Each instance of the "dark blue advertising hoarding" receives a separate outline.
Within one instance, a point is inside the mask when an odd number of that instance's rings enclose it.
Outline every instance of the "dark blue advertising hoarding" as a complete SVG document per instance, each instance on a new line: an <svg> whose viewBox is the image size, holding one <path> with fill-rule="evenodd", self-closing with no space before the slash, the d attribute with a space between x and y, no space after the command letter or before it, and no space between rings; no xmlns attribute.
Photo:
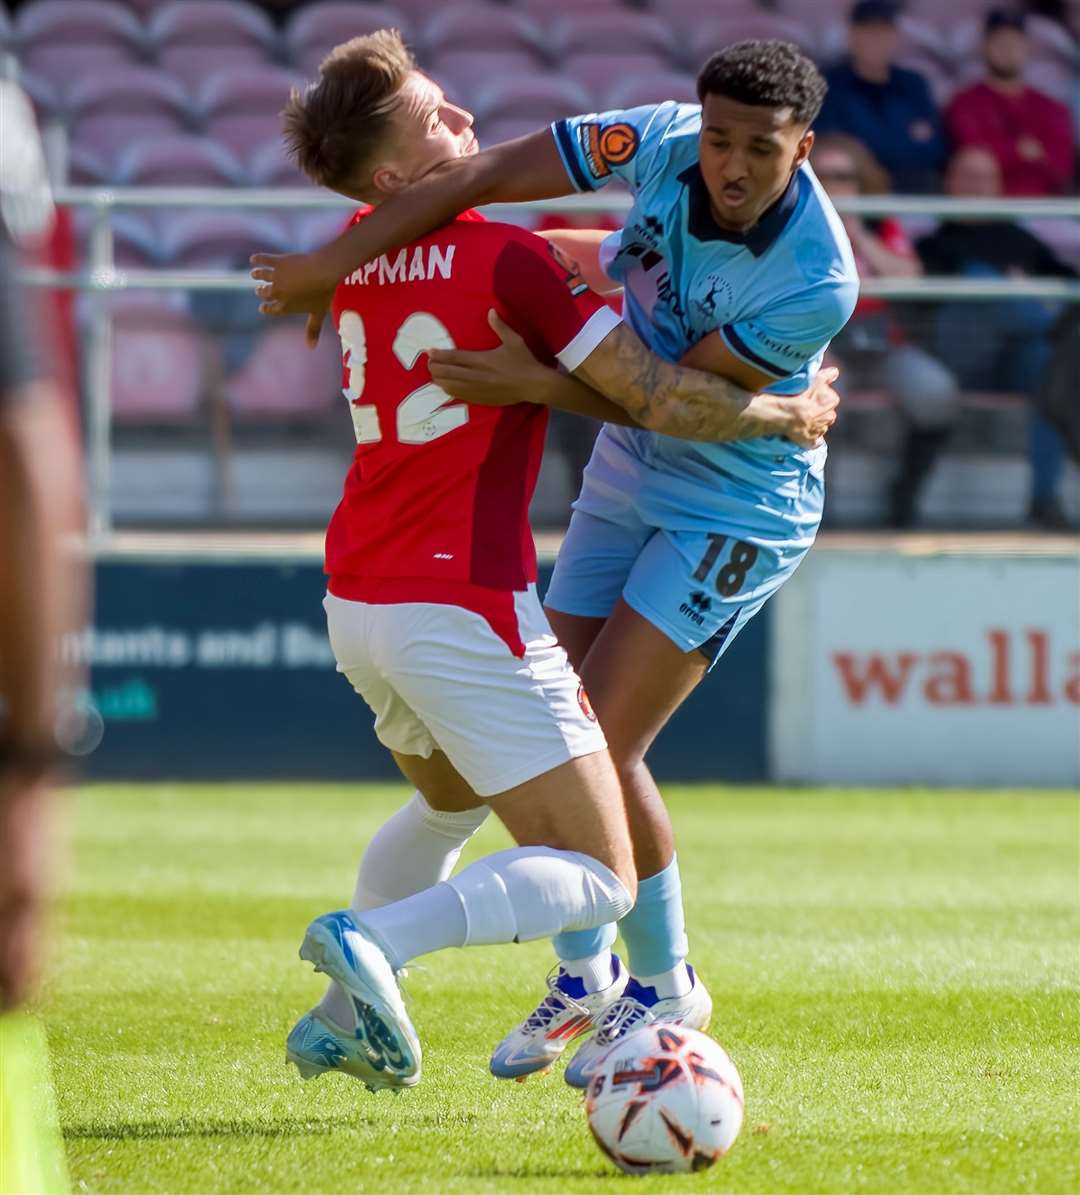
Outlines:
<svg viewBox="0 0 1080 1195"><path fill-rule="evenodd" d="M334 668L321 603L326 583L317 561L186 560L132 557L103 561L96 569L96 611L93 625L64 641L64 653L89 665L89 690L71 697L88 716L81 735L83 775L91 779L359 779L397 776L390 758L374 738L368 709ZM663 733L649 758L660 779L762 780L766 770L766 613L752 622ZM541 573L542 590L550 574L550 565Z"/></svg>

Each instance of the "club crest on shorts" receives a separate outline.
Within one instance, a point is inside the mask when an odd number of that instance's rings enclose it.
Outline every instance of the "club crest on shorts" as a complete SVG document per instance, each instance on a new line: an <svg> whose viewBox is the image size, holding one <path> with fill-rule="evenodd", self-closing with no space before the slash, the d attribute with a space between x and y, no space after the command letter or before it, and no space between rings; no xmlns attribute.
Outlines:
<svg viewBox="0 0 1080 1195"><path fill-rule="evenodd" d="M584 715L592 722L596 722L597 718L583 683L579 683L577 697L579 705Z"/></svg>

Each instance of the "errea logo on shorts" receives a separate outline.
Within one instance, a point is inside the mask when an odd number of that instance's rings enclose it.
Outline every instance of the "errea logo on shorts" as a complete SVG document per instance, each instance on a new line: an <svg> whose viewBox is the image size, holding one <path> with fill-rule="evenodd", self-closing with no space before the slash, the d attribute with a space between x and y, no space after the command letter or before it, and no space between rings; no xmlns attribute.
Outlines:
<svg viewBox="0 0 1080 1195"><path fill-rule="evenodd" d="M711 609L712 601L707 594L700 590L690 594L687 602L683 602L679 607L680 613L689 618L695 625L700 626L704 624L704 615Z"/></svg>
<svg viewBox="0 0 1080 1195"><path fill-rule="evenodd" d="M592 722L596 722L597 718L583 683L580 682L577 695L579 705L584 715Z"/></svg>

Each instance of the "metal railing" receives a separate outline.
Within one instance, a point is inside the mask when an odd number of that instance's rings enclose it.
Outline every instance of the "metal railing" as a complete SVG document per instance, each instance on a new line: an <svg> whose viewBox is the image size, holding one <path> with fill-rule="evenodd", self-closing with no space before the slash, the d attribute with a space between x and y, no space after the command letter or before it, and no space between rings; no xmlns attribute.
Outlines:
<svg viewBox="0 0 1080 1195"><path fill-rule="evenodd" d="M89 312L85 328L83 372L86 407L89 527L91 544L99 549L107 543L112 527L110 503L112 421L111 416L111 321L108 300L110 293L141 290L182 290L191 291L254 290L248 273L162 270L117 270L115 263L111 215L119 208L140 208L351 209L356 205L342 197L313 189L108 188L60 187L54 196L59 206L90 209L87 269L70 273L44 269L25 270L20 277L29 285L89 292ZM838 211L872 217L920 217L964 219L1080 219L1080 199L961 199L932 196L860 196L837 200ZM901 300L1032 298L1080 303L1080 281L1053 278L987 279L924 277L867 279L861 285L862 294ZM632 200L627 194L583 194L561 199L514 205L493 205L484 212L495 218L528 210L577 214L616 213L629 210Z"/></svg>

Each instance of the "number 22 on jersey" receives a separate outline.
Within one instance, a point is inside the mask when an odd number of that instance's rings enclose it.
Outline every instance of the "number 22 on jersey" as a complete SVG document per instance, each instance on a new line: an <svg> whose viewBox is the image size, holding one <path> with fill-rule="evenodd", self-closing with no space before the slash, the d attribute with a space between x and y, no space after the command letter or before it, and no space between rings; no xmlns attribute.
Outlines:
<svg viewBox="0 0 1080 1195"><path fill-rule="evenodd" d="M396 408L396 438L402 444L423 444L447 434L468 422L469 410L465 404L449 405L455 402L446 392L431 381L408 393ZM348 384L342 392L349 401L357 444L380 442L384 435L377 406L360 402L365 387L367 358L366 332L361 316L354 311L343 311L339 321L339 333L342 343L344 364L348 372ZM456 346L444 324L430 313L416 312L409 315L400 326L393 340L392 351L405 370L413 369L422 354L431 348L452 349Z"/></svg>

